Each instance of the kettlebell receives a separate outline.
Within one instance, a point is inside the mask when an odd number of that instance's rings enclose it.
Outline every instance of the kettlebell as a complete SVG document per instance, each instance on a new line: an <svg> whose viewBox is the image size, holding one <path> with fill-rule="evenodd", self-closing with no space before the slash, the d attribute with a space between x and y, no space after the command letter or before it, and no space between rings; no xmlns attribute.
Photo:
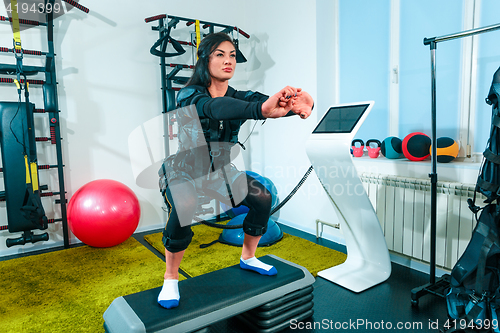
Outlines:
<svg viewBox="0 0 500 333"><path fill-rule="evenodd" d="M379 155L381 148L381 143L379 140L375 139L371 139L366 142L366 144L367 148L369 157L372 158L377 158ZM378 145L375 148L370 146L371 143L375 143Z"/></svg>
<svg viewBox="0 0 500 333"><path fill-rule="evenodd" d="M364 142L360 139L354 139L351 144L352 148L352 153L354 157L359 157L363 156L364 150ZM356 143L360 143L360 147L356 147Z"/></svg>

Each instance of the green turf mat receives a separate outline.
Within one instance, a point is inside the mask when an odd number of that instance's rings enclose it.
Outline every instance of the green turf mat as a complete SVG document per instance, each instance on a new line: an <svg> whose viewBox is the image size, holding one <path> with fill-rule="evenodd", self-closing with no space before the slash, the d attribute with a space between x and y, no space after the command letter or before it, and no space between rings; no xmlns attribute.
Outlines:
<svg viewBox="0 0 500 333"><path fill-rule="evenodd" d="M153 253L132 237L122 244L108 248L96 248L84 246L8 260L0 262L0 317L0 332L104 332L102 315L115 298L125 295L161 286L165 269L165 263Z"/></svg>

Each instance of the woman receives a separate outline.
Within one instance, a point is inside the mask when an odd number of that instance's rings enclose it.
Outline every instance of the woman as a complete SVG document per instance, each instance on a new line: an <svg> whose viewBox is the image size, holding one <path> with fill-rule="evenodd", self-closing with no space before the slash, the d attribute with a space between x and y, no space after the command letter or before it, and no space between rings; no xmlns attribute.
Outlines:
<svg viewBox="0 0 500 333"><path fill-rule="evenodd" d="M271 97L256 92L235 90L227 84L234 74L236 62L236 50L231 38L226 33L215 33L205 37L200 44L198 50L198 58L193 75L188 83L177 95L177 105L181 111L178 117L179 132L192 134L179 136L179 153L166 159L160 172L162 193L169 210L169 217L163 233L163 242L165 246L166 271L164 275L164 285L158 297L158 303L165 308L172 308L178 306L180 297L178 288L179 266L185 250L191 241L193 234L190 225L198 204L198 195L202 190L204 194L235 206L241 203L249 207L249 211L243 223L243 228L245 235L239 267L265 275L274 275L278 273L274 267L266 264L255 258L255 252L261 237L266 231L272 200L271 194L260 182L240 171L230 164L230 147L239 142L237 136L241 125L248 119L277 118L296 114L305 119L311 114L313 103L311 96L299 88L287 86ZM187 136L195 136L197 132L186 122L182 120L192 109L201 122L202 135L207 143L210 157L205 159L187 143Z"/></svg>

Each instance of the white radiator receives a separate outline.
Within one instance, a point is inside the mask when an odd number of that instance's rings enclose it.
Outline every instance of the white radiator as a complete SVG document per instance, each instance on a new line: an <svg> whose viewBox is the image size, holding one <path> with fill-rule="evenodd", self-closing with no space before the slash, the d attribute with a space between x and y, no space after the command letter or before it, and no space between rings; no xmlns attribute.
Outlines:
<svg viewBox="0 0 500 333"><path fill-rule="evenodd" d="M430 179L419 179L369 174L361 174L360 177L379 219L389 250L400 254L426 262L430 261L430 218L431 204ZM437 216L436 265L451 270L469 242L476 223L473 213L468 209L467 199L473 197L475 184L468 184L444 182L438 182L437 189ZM486 198L478 193L476 203L481 203Z"/></svg>

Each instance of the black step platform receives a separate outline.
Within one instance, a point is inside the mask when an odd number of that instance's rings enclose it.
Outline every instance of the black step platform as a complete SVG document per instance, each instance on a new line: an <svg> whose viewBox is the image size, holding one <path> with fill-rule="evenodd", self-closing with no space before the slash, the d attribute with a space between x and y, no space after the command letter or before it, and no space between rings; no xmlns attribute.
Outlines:
<svg viewBox="0 0 500 333"><path fill-rule="evenodd" d="M250 327L252 332L259 333L273 333L278 332L286 328L290 327L291 323L296 323L310 317L313 313L313 287L310 286L289 294L251 310L235 316L248 327Z"/></svg>
<svg viewBox="0 0 500 333"><path fill-rule="evenodd" d="M179 282L181 299L179 307L172 309L163 309L157 302L157 297L162 287L160 287L121 297L114 300L103 315L105 331L110 333L167 332L195 332L219 321L256 309L245 315L247 319L256 315L261 317L258 324L267 332L277 332L290 325L290 320L302 320L312 316L312 285L316 280L305 268L272 255L258 258L268 264L275 266L278 271L277 276L265 276L249 271L243 270L237 265L185 280Z"/></svg>

